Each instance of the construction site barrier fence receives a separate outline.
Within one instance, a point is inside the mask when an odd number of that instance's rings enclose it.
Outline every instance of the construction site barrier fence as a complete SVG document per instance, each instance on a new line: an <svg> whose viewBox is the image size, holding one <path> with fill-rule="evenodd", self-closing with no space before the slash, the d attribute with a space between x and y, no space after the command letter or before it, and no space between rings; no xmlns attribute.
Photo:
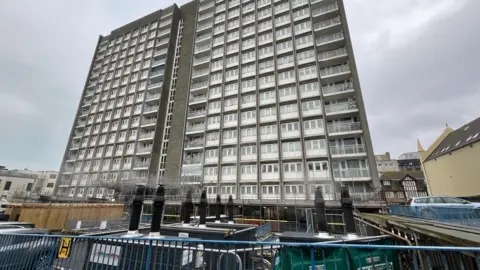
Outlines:
<svg viewBox="0 0 480 270"><path fill-rule="evenodd" d="M183 238L109 237L43 235L14 235L0 234L0 269L7 269L142 269L215 269L219 270L264 269L291 269L295 270L334 269L480 269L480 247L469 248L426 246L399 246L391 239L385 239L365 245L358 244L257 242L197 240L189 238Z"/></svg>

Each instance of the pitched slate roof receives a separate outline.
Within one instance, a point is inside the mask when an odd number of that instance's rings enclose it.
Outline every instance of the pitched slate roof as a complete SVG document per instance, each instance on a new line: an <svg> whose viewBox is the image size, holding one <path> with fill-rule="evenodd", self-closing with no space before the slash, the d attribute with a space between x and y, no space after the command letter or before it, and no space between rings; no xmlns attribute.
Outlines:
<svg viewBox="0 0 480 270"><path fill-rule="evenodd" d="M380 180L401 180L407 175L417 180L424 179L424 175L422 171L386 171L388 172L384 172L380 178Z"/></svg>
<svg viewBox="0 0 480 270"><path fill-rule="evenodd" d="M480 141L480 117L453 131L449 134L431 153L425 161L428 161L437 158L474 143Z"/></svg>

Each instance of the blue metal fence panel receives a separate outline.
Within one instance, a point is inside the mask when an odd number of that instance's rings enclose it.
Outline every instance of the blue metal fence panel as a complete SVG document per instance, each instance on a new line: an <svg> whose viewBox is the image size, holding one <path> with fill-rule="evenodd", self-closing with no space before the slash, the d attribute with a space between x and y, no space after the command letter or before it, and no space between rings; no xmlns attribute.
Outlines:
<svg viewBox="0 0 480 270"><path fill-rule="evenodd" d="M83 269L212 269L220 270L292 269L296 270L319 269L467 269L480 269L480 247L465 248L453 247L412 246L351 244L256 242L155 238L139 237L135 238L41 235L5 235L0 235L0 269Z"/></svg>
<svg viewBox="0 0 480 270"><path fill-rule="evenodd" d="M391 214L395 215L426 219L449 223L458 224L477 227L480 226L480 209L469 208L461 207L440 207L418 206L413 206L393 205L389 207L389 209Z"/></svg>

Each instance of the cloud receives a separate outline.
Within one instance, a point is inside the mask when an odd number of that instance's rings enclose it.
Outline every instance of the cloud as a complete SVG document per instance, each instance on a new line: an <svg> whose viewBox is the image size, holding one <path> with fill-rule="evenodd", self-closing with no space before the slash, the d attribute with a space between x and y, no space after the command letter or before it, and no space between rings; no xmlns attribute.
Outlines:
<svg viewBox="0 0 480 270"><path fill-rule="evenodd" d="M374 146L376 153L388 151L398 155L403 152L415 150L416 138L420 138L425 147L443 130L446 122L454 128L480 115L480 82L477 75L480 43L480 38L477 33L480 26L476 11L480 9L480 0L406 0L398 1L344 0L361 84ZM47 1L19 0L4 2L0 11L0 32L4 38L0 44L0 119L2 127L0 134L0 164L13 168L58 169L63 155L81 93L99 34L107 34L112 30L163 7L169 6L174 1L137 0L74 1L52 0Z"/></svg>

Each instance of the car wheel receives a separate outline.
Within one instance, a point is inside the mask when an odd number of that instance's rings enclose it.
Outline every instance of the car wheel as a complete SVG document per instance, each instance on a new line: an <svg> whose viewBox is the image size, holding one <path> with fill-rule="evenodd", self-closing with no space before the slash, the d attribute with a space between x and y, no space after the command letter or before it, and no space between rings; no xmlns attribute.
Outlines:
<svg viewBox="0 0 480 270"><path fill-rule="evenodd" d="M49 257L48 255L42 255L35 261L34 265L34 268L32 269L39 270L45 270L49 269L48 265Z"/></svg>

